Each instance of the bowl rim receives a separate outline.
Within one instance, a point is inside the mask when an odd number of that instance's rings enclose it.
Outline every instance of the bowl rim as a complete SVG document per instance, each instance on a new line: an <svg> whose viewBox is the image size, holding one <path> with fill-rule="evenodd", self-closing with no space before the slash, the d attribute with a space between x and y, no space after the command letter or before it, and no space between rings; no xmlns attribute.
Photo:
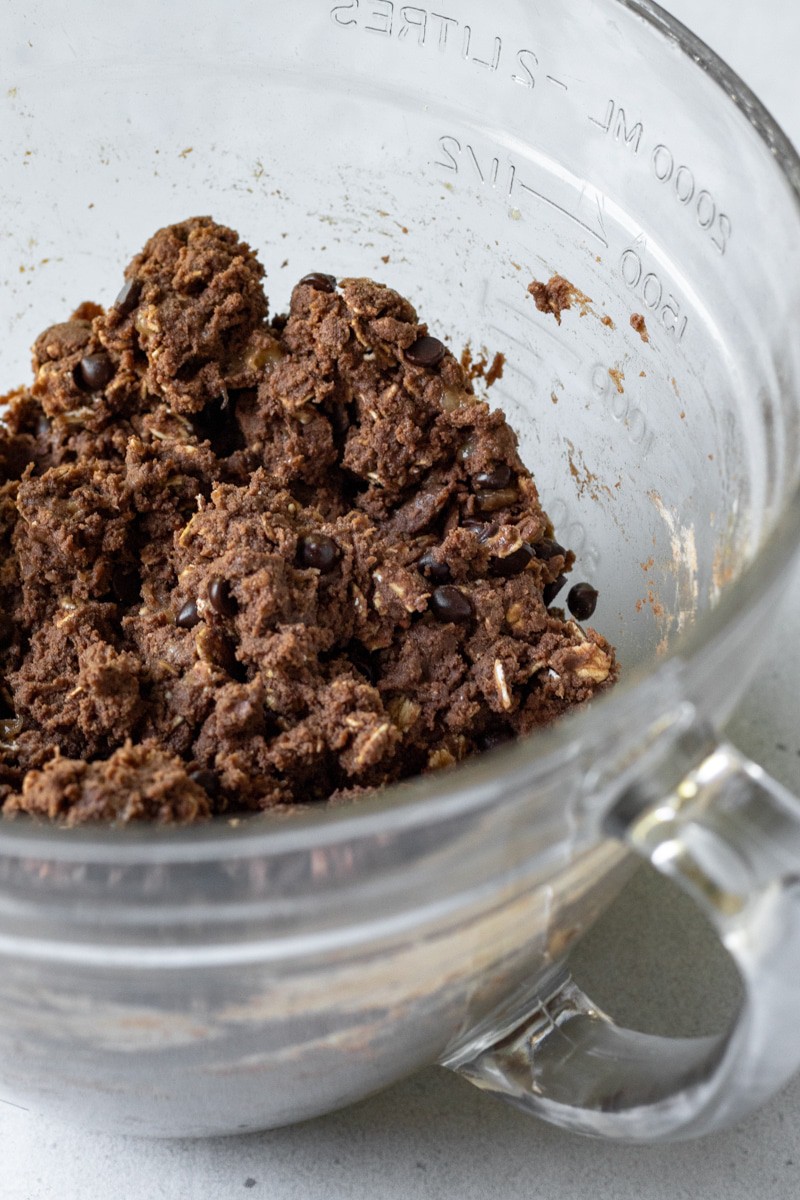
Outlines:
<svg viewBox="0 0 800 1200"><path fill-rule="evenodd" d="M247 818L235 827L226 817L191 827L114 826L101 828L50 826L23 818L1 823L0 853L58 861L147 862L212 861L221 855L255 857L297 852L425 825L486 807L503 804L519 782L529 788L556 770L564 770L566 753L591 726L610 725L624 713L644 679L664 678L691 657L702 655L743 611L748 611L787 574L800 552L800 488L798 484L766 539L732 585L723 592L718 603L680 636L670 653L659 663L649 662L626 673L622 681L583 712L566 715L554 725L519 742L468 761L453 770L397 783L374 797L337 809L313 809L284 823L267 814ZM800 219L800 154L765 106L729 65L683 23L652 0L612 0L616 4L639 17L707 74L741 113L768 148L794 197ZM495 787L500 767L504 784L501 794Z"/></svg>

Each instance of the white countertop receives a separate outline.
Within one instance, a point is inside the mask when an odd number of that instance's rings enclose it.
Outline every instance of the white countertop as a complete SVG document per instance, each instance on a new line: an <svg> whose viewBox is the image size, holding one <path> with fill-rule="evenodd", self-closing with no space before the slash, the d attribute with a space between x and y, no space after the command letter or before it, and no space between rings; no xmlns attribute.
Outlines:
<svg viewBox="0 0 800 1200"><path fill-rule="evenodd" d="M695 1143L649 1148L614 1147L561 1133L514 1110L443 1071L431 1068L356 1107L299 1126L249 1137L190 1142L151 1142L96 1136L63 1129L0 1102L0 1200L228 1200L235 1197L276 1200L402 1200L434 1196L439 1200L484 1200L487 1196L536 1200L718 1200L796 1200L800 1194L800 1076L759 1113L733 1130ZM663 884L644 873L635 879L584 947L576 976L619 1020L643 1015L666 1033L678 1019L674 1005L723 1007L724 982L715 949L689 908L663 910ZM754 89L800 145L800 7L795 0L673 0L666 6L723 55ZM771 626L765 669L729 729L734 741L800 794L800 730L796 719L800 670L800 570L792 593ZM620 978L626 978L626 998L612 1000ZM660 947L663 963L652 963L653 945ZM624 929L623 950L609 950Z"/></svg>

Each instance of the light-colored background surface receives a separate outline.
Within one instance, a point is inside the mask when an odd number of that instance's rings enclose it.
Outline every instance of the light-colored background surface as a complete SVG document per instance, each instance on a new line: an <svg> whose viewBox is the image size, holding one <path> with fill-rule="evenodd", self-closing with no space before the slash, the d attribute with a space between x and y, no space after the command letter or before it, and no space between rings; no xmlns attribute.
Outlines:
<svg viewBox="0 0 800 1200"><path fill-rule="evenodd" d="M612 1147L566 1135L531 1120L442 1071L431 1069L349 1110L299 1126L252 1137L201 1142L147 1143L67 1131L0 1102L0 1200L107 1200L112 1197L158 1200L226 1200L235 1197L276 1200L383 1200L505 1198L584 1200L752 1200L796 1200L800 1193L800 1076L758 1114L734 1130L691 1144L653 1148ZM697 918L656 880L644 873L633 882L582 950L576 975L614 1015L661 1032L689 1032L698 1006L724 1013L729 980ZM667 6L731 62L800 145L800 7L795 0L674 0ZM764 671L731 725L732 738L784 782L800 793L800 602L800 573L768 632Z"/></svg>

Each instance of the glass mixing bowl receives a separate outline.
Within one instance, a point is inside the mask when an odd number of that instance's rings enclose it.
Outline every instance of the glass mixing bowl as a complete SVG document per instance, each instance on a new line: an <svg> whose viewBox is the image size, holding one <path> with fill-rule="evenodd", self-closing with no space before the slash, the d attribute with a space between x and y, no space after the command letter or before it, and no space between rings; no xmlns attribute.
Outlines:
<svg viewBox="0 0 800 1200"><path fill-rule="evenodd" d="M758 667L759 633L800 544L800 226L798 157L755 98L699 41L647 0L453 1L445 12L383 0L197 3L144 0L126 7L74 0L63 23L44 0L9 0L2 43L0 371L8 386L24 379L33 336L87 298L111 302L129 256L157 226L208 211L254 243L267 267L273 311L286 305L292 283L308 270L375 275L407 294L452 346L505 354L505 373L490 395L509 412L558 532L603 594L598 624L618 646L626 677L614 692L552 730L447 773L396 788L381 800L276 826L265 820L168 833L149 829L63 832L19 822L0 829L0 1095L99 1128L156 1135L201 1135L274 1126L330 1110L436 1060L560 1124L609 1137L640 1139L700 1134L738 1116L779 1086L800 1061L800 805L714 734ZM674 1041L620 1030L568 980L566 956L642 856L676 879L708 914L743 977L743 999L732 1027L714 1038ZM556 322L536 311L525 285L559 271L592 300ZM649 341L629 324L632 313L644 316Z"/></svg>

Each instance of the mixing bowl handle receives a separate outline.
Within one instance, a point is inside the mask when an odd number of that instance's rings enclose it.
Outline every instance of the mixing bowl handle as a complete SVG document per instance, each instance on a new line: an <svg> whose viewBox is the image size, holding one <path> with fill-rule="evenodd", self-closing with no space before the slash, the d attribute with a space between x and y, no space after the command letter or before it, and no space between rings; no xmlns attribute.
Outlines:
<svg viewBox="0 0 800 1200"><path fill-rule="evenodd" d="M743 1117L776 1091L800 1065L800 801L730 745L719 743L659 799L634 787L619 801L611 817L610 831L690 894L711 921L743 978L743 1001L731 1029L719 1037L684 1039L651 1036L621 1028L597 1008L567 975L527 1019L495 1044L464 1048L444 1063L476 1084L565 1129L629 1142L671 1140L700 1136Z"/></svg>

